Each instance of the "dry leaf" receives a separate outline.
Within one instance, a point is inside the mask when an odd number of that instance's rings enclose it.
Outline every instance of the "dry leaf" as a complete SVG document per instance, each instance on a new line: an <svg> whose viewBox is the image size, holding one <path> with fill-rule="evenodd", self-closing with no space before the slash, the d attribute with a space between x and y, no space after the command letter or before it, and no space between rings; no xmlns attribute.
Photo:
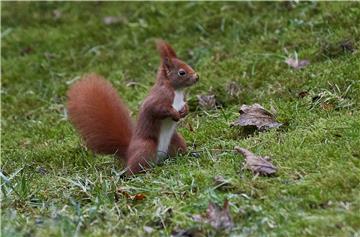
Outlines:
<svg viewBox="0 0 360 237"><path fill-rule="evenodd" d="M212 227L213 226L216 229L228 229L232 228L234 224L230 215L227 199L224 202L223 208L219 207L217 204L210 202L208 206L207 213L207 217L208 221Z"/></svg>
<svg viewBox="0 0 360 237"><path fill-rule="evenodd" d="M302 91L298 93L298 97L303 98L309 95L309 92L307 91Z"/></svg>
<svg viewBox="0 0 360 237"><path fill-rule="evenodd" d="M145 195L141 193L140 193L133 195L130 194L126 191L120 188L120 190L119 188L115 194L115 196L116 202L119 198L119 195L125 196L127 199L134 200L143 200L145 197Z"/></svg>
<svg viewBox="0 0 360 237"><path fill-rule="evenodd" d="M346 39L341 41L333 43L327 42L323 43L319 52L321 56L324 56L332 58L340 56L346 53L352 53L356 51L356 49L353 40L349 39Z"/></svg>
<svg viewBox="0 0 360 237"><path fill-rule="evenodd" d="M218 229L231 229L234 225L229 210L228 201L226 200L225 199L223 207L221 207L214 203L210 202L209 202L207 210L206 215L205 217L198 215L193 215L193 220L198 222L202 222L210 224L213 228Z"/></svg>
<svg viewBox="0 0 360 237"><path fill-rule="evenodd" d="M351 53L355 51L355 47L353 41L351 40L345 40L341 42L340 41L340 46L344 52L351 52Z"/></svg>
<svg viewBox="0 0 360 237"><path fill-rule="evenodd" d="M115 16L107 16L103 18L103 23L106 25L112 25L122 23L127 23L127 19L123 17Z"/></svg>
<svg viewBox="0 0 360 237"><path fill-rule="evenodd" d="M49 172L46 170L47 169L41 166L39 166L36 168L36 172L42 175L45 175Z"/></svg>
<svg viewBox="0 0 360 237"><path fill-rule="evenodd" d="M139 193L131 197L132 200L143 200L145 197L145 195L141 193Z"/></svg>
<svg viewBox="0 0 360 237"><path fill-rule="evenodd" d="M53 19L56 20L60 19L62 16L62 12L59 10L57 9L52 11Z"/></svg>
<svg viewBox="0 0 360 237"><path fill-rule="evenodd" d="M299 60L297 57L293 58L290 57L286 59L285 62L287 64L291 67L295 69L301 69L305 67L310 64L310 61L308 60Z"/></svg>
<svg viewBox="0 0 360 237"><path fill-rule="evenodd" d="M216 108L216 102L215 95L197 95L198 101L201 107L202 107L206 109L212 109Z"/></svg>
<svg viewBox="0 0 360 237"><path fill-rule="evenodd" d="M321 103L320 106L323 110L327 111L331 111L331 110L335 109L335 105L331 103L329 103L323 102L325 103Z"/></svg>
<svg viewBox="0 0 360 237"><path fill-rule="evenodd" d="M144 226L143 228L145 233L150 234L153 232L154 232L154 228L153 228L149 226Z"/></svg>
<svg viewBox="0 0 360 237"><path fill-rule="evenodd" d="M236 82L232 81L228 83L226 87L226 91L230 96L234 97L238 97L241 91L239 86Z"/></svg>
<svg viewBox="0 0 360 237"><path fill-rule="evenodd" d="M222 187L220 188L228 188L232 186L230 181L225 179L223 176L218 175L213 178L214 182L214 183L218 188Z"/></svg>
<svg viewBox="0 0 360 237"><path fill-rule="evenodd" d="M227 179L226 181L225 178L222 176L218 175L214 177L214 181L216 185L220 185L226 183L228 183Z"/></svg>
<svg viewBox="0 0 360 237"><path fill-rule="evenodd" d="M271 128L276 128L282 126L282 124L275 121L275 115L268 111L264 109L261 105L257 104L254 104L249 106L247 105L242 105L239 112L240 112L240 118L234 122L233 121L232 126L244 126L242 127L251 126L255 126L258 130L262 131L267 130Z"/></svg>
<svg viewBox="0 0 360 237"><path fill-rule="evenodd" d="M250 170L257 174L264 175L271 175L277 172L277 168L269 161L269 157L263 157L257 156L252 153L246 149L239 147L235 147L234 149L244 156L245 156L246 162L245 167Z"/></svg>

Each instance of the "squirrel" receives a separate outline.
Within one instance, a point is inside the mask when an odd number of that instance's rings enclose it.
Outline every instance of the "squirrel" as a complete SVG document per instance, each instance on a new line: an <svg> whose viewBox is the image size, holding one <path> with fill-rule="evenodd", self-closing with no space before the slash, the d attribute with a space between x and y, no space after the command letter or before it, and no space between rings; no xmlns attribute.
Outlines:
<svg viewBox="0 0 360 237"><path fill-rule="evenodd" d="M137 123L133 124L129 110L110 83L100 76L95 74L87 75L70 87L67 95L68 99L67 106L69 119L84 140L87 147L95 153L102 154L114 154L118 157L125 159L127 169L126 173L130 175L145 171L153 163L157 163L165 156L173 156L178 153L185 153L187 149L185 140L176 130L176 123L188 114L189 109L184 97L184 90L199 81L199 76L191 67L178 58L173 48L163 40L157 40L156 45L161 57L161 62L157 73L156 82L143 102L140 108Z"/></svg>

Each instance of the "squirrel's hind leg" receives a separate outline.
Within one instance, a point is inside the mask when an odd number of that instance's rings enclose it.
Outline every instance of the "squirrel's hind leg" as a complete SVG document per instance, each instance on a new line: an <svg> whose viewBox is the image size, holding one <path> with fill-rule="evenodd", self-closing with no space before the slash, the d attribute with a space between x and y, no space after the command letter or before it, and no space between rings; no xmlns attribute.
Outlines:
<svg viewBox="0 0 360 237"><path fill-rule="evenodd" d="M127 157L127 174L130 175L145 171L155 165L157 160L157 145L155 141L151 140L143 140L141 141L134 141L131 145L128 150Z"/></svg>
<svg viewBox="0 0 360 237"><path fill-rule="evenodd" d="M173 135L170 143L169 150L168 152L171 157L175 156L180 153L181 154L183 154L187 152L187 148L186 143L184 139L180 134L175 131Z"/></svg>

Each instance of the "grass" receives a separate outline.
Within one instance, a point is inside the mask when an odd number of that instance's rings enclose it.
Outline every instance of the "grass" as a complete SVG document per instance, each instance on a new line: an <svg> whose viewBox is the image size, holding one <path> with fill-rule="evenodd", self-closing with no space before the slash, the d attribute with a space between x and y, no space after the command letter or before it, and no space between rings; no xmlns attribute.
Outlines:
<svg viewBox="0 0 360 237"><path fill-rule="evenodd" d="M196 228L200 236L360 236L360 71L359 38L360 6L358 2L319 3L315 2L299 3L200 3L192 2L170 3L107 3L3 2L1 9L1 69L2 77L1 100L2 104L1 133L1 236L169 236L176 229ZM182 59L191 63L201 76L201 82L187 92L191 113L180 125L179 129L186 139L190 150L201 154L198 158L188 155L169 160L147 173L127 179L119 178L120 167L116 166L112 157L94 155L86 149L64 114L67 87L84 73L95 72L101 74L111 81L136 115L140 103L153 83L159 59L154 46L154 38L162 37L172 44ZM268 109L275 107L279 121L285 124L284 128L246 136L242 129L229 127L236 118L241 104L259 103ZM232 230L215 230L206 224L194 222L191 215L205 213L209 201L221 204L228 199L235 225ZM269 155L280 170L275 177L257 177L243 169L243 157L231 151L235 145L244 147L259 155ZM197 105L197 94L214 94L221 107L207 111ZM304 69L294 70L284 63L285 58L295 53L302 59L309 59L312 63ZM216 175L222 175L232 183L229 188L216 187L213 180ZM239 86L240 94L230 95L226 89L231 80ZM118 16L121 22L109 25L102 23L105 16ZM130 200L124 193L131 195L144 194L144 200ZM341 46L343 41L351 41L350 46Z"/></svg>

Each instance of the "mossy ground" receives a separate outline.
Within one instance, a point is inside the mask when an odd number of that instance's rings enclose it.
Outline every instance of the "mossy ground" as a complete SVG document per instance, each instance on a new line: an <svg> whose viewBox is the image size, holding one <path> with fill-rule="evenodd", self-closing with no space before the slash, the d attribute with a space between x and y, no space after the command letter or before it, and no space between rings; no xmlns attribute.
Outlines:
<svg viewBox="0 0 360 237"><path fill-rule="evenodd" d="M359 44L360 6L359 2L331 3L253 3L249 2L227 3L184 2L180 3L104 3L44 3L3 2L1 9L1 71L2 75L1 104L1 171L4 176L1 181L1 236L145 236L144 225L153 228L152 236L169 236L174 229L197 228L205 236L360 236L360 69ZM153 83L159 60L154 44L154 38L164 38L172 44L182 59L191 63L201 76L201 82L187 92L192 113L181 123L179 130L185 135L190 151L197 151L201 156L197 158L189 155L171 159L146 174L127 179L119 178L120 168L115 165L112 156L97 156L86 150L78 136L64 114L66 91L70 84L85 73L95 72L104 76L116 87L135 115L142 100ZM275 108L279 121L285 124L284 128L246 136L241 129L229 126L237 118L240 105L258 103L269 109ZM221 204L228 199L235 226L231 231L216 231L209 226L192 221L192 215L205 213L209 201ZM257 177L242 169L243 157L231 151L237 144L258 154L271 156L279 171L275 177ZM197 105L196 94L215 94L222 108L206 111ZM290 69L283 60L295 51L300 59L309 59L312 64L301 70ZM229 189L217 188L212 179L220 174L233 183ZM132 194L143 193L146 199L135 201L114 194L120 189ZM225 88L231 80L240 85L240 94L231 96ZM105 25L102 19L107 16L117 16L121 20L117 24ZM340 44L350 39L350 50ZM298 93L308 91L308 96L300 98ZM325 95L321 100L315 100L321 92Z"/></svg>

